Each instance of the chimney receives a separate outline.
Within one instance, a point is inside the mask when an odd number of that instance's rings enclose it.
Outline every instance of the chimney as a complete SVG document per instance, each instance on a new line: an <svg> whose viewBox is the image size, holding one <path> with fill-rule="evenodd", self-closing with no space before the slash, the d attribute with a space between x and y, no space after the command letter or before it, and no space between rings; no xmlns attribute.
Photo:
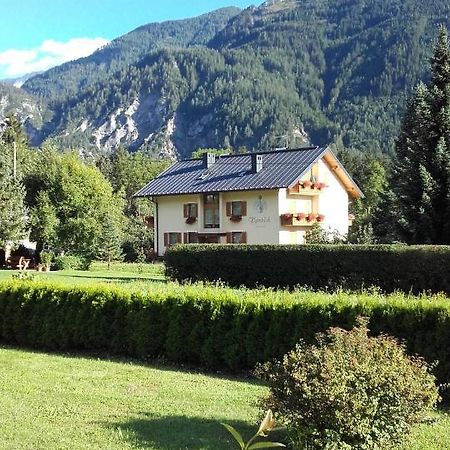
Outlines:
<svg viewBox="0 0 450 450"><path fill-rule="evenodd" d="M210 153L207 153L203 154L203 166L205 169L209 169L211 166L215 164L216 158L215 154Z"/></svg>
<svg viewBox="0 0 450 450"><path fill-rule="evenodd" d="M261 171L263 167L263 155L254 153L251 154L252 169L252 173L257 173Z"/></svg>

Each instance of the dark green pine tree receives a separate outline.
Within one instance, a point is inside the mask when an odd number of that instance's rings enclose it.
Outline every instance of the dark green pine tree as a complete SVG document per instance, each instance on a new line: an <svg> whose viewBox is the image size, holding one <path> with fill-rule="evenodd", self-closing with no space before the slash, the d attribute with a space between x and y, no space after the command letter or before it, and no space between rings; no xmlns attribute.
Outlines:
<svg viewBox="0 0 450 450"><path fill-rule="evenodd" d="M398 208L397 223L401 238L409 243L442 244L450 244L450 46L447 30L441 26L431 62L432 78L428 85L420 84L416 89L403 120L401 132L396 142L396 159L394 164L391 185Z"/></svg>

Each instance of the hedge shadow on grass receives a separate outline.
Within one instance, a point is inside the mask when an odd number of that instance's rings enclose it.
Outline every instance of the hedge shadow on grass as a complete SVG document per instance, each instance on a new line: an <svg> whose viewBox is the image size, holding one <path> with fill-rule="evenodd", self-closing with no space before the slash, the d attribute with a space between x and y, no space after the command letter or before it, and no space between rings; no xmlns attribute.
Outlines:
<svg viewBox="0 0 450 450"><path fill-rule="evenodd" d="M153 447L162 450L188 449L197 450L228 450L237 446L231 436L221 424L221 422L229 424L236 428L244 437L244 439L248 439L257 431L257 425L251 426L247 423L242 421L231 421L227 419L209 419L198 417L187 417L182 415L155 417L148 413L140 413L140 415L148 417L114 424L114 428L120 430L123 438L143 448Z"/></svg>

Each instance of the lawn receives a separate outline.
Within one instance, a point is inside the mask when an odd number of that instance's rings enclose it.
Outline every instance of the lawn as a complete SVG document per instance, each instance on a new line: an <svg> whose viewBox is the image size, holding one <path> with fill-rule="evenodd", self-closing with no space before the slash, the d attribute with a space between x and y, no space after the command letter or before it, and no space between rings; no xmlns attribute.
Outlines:
<svg viewBox="0 0 450 450"><path fill-rule="evenodd" d="M147 366L134 362L101 360L92 358L54 355L6 348L0 348L0 394L2 401L2 413L0 417L0 448L5 449L73 449L158 449L162 450L191 449L225 450L236 448L218 422L224 421L233 424L248 437L256 427L258 409L254 403L267 391L264 387L254 382L196 373L160 366ZM411 443L401 450L445 450L450 448L450 416L442 411L429 423L421 425L414 430Z"/></svg>
<svg viewBox="0 0 450 450"><path fill-rule="evenodd" d="M65 270L61 271L41 272L30 270L21 273L26 276L31 276L41 280L47 280L77 285L82 284L115 283L115 284L134 283L145 283L151 281L165 281L164 272L164 265L160 263L150 264L120 263L113 263L110 269L108 269L106 263L98 262L94 262L88 271ZM20 272L16 270L0 270L0 281L9 280Z"/></svg>
<svg viewBox="0 0 450 450"><path fill-rule="evenodd" d="M76 357L68 357L0 348L0 392L2 413L0 417L0 448L5 449L73 449L109 449L232 449L227 434L220 424L222 420L233 424L249 435L255 427L258 411L254 404L265 389L253 383L154 366L148 367L130 362L116 362Z"/></svg>

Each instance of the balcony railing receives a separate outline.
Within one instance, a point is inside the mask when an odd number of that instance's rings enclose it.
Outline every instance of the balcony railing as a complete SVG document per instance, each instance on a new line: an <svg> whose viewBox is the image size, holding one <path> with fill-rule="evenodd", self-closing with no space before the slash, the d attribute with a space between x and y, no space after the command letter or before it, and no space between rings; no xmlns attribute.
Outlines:
<svg viewBox="0 0 450 450"><path fill-rule="evenodd" d="M325 216L323 214L309 213L285 213L280 216L282 226L311 226L316 223L320 223L325 220Z"/></svg>

